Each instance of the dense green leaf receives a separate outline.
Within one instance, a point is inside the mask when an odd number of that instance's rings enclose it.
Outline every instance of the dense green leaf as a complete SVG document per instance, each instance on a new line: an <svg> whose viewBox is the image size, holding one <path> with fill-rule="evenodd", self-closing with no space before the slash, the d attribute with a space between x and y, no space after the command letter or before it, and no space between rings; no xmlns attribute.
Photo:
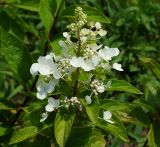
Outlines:
<svg viewBox="0 0 160 147"><path fill-rule="evenodd" d="M150 118L149 117L141 107L136 107L135 105L135 108L129 112L129 115L133 117L134 117L134 121L132 122L140 124L144 126L148 126L150 123Z"/></svg>
<svg viewBox="0 0 160 147"><path fill-rule="evenodd" d="M10 110L15 109L13 106L9 105L9 101L7 104L7 102L5 103L1 101L0 102L0 110Z"/></svg>
<svg viewBox="0 0 160 147"><path fill-rule="evenodd" d="M1 31L1 51L3 55L8 63L10 67L19 78L25 85L31 77L31 75L29 71L31 64L32 61L29 53L25 48L23 44L20 42L14 37L8 33L2 30Z"/></svg>
<svg viewBox="0 0 160 147"><path fill-rule="evenodd" d="M55 20L53 20L57 17L56 14L57 16L59 12L59 8L60 10L62 5L60 4L63 4L63 0L40 0L40 6L39 13L42 20L44 26L46 30L47 34L49 34L49 32L50 32Z"/></svg>
<svg viewBox="0 0 160 147"><path fill-rule="evenodd" d="M0 136L2 136L8 134L11 130L11 128L7 126L0 126Z"/></svg>
<svg viewBox="0 0 160 147"><path fill-rule="evenodd" d="M150 66L152 70L160 81L160 64L155 61L154 59L148 58L140 58L141 61L145 63L148 63Z"/></svg>
<svg viewBox="0 0 160 147"><path fill-rule="evenodd" d="M150 129L148 135L148 141L149 147L159 147L160 145L160 138L159 140L160 132L160 128L159 124L154 123L150 125Z"/></svg>
<svg viewBox="0 0 160 147"><path fill-rule="evenodd" d="M14 132L10 141L10 144L14 144L22 141L26 139L34 136L38 131L37 127L33 126L28 126L30 127L26 127L18 131L16 131Z"/></svg>
<svg viewBox="0 0 160 147"><path fill-rule="evenodd" d="M73 128L70 135L66 145L66 147L105 147L106 141L104 138L104 136L101 131L97 129L87 128L83 128L79 127L81 128L76 127L78 128Z"/></svg>
<svg viewBox="0 0 160 147"><path fill-rule="evenodd" d="M57 6L56 1L50 0L41 0L40 3L40 8L39 13L41 18L46 30L46 31L48 35L54 22L54 13L56 12L56 8Z"/></svg>
<svg viewBox="0 0 160 147"><path fill-rule="evenodd" d="M96 126L102 129L103 129L109 133L110 133L123 140L124 141L128 142L129 140L124 127L122 123L118 118L114 117L114 124L109 123L103 120L100 121L100 119L98 123L96 123Z"/></svg>
<svg viewBox="0 0 160 147"><path fill-rule="evenodd" d="M110 80L112 81L111 86L106 89L108 91L121 91L128 92L136 94L144 94L142 92L127 82L122 80Z"/></svg>
<svg viewBox="0 0 160 147"><path fill-rule="evenodd" d="M29 115L29 114L42 108L43 104L42 102L36 102L32 103L28 106L23 108L24 111Z"/></svg>
<svg viewBox="0 0 160 147"><path fill-rule="evenodd" d="M16 19L11 18L5 11L0 11L0 20L4 20L2 21L0 21L0 27L1 27L7 32L8 32L13 35L19 40L24 41L25 34L24 33L23 27L21 25L17 23Z"/></svg>
<svg viewBox="0 0 160 147"><path fill-rule="evenodd" d="M85 108L88 116L90 120L94 123L97 122L99 115L99 109L98 105L94 104L90 104L92 105L87 105Z"/></svg>
<svg viewBox="0 0 160 147"><path fill-rule="evenodd" d="M88 20L98 22L106 23L110 23L110 19L101 12L99 12L101 11L94 8L86 6L80 6L82 7L84 11L87 15ZM76 7L77 6L72 6L67 8L63 11L62 16L65 17L73 17L74 15L74 10Z"/></svg>
<svg viewBox="0 0 160 147"><path fill-rule="evenodd" d="M101 103L100 108L107 110L115 111L124 110L130 107L132 107L128 104L122 103L118 101L114 100L108 100L110 99L106 100L103 100Z"/></svg>
<svg viewBox="0 0 160 147"><path fill-rule="evenodd" d="M38 11L40 0L19 0L21 1L17 0L6 0L6 2L10 4L11 2L12 6L26 10L38 12Z"/></svg>
<svg viewBox="0 0 160 147"><path fill-rule="evenodd" d="M75 115L74 113L65 114L61 112L63 111L59 111L56 115L54 126L54 130L55 136L56 139L58 144L62 147L64 146L69 136L74 119Z"/></svg>

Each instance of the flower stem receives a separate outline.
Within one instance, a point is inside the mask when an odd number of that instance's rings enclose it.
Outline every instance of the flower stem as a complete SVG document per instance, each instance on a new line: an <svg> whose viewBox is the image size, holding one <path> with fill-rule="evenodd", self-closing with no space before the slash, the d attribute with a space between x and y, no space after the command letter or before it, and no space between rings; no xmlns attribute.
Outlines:
<svg viewBox="0 0 160 147"><path fill-rule="evenodd" d="M80 72L80 68L77 68L76 72L77 78L74 84L73 89L73 96L76 96L77 94L77 90L78 92L77 87L78 89L78 83ZM78 58L80 56L81 46L80 34L80 30L78 29L77 33L78 43L77 53L76 54Z"/></svg>

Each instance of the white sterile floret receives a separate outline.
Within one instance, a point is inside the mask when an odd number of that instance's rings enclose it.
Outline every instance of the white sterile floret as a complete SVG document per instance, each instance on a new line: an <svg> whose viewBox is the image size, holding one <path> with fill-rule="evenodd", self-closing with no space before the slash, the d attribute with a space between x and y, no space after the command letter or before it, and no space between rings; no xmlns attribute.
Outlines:
<svg viewBox="0 0 160 147"><path fill-rule="evenodd" d="M72 57L72 60L71 58L70 63L72 66L77 68L80 67L85 71L89 71L95 69L95 68L92 61L91 60L87 60L87 58L85 61L83 57Z"/></svg>
<svg viewBox="0 0 160 147"><path fill-rule="evenodd" d="M119 71L123 71L122 66L122 65L118 63L114 63L112 67L114 69Z"/></svg>
<svg viewBox="0 0 160 147"><path fill-rule="evenodd" d="M97 30L101 29L101 23L99 22L97 22L96 21L95 26Z"/></svg>
<svg viewBox="0 0 160 147"><path fill-rule="evenodd" d="M46 105L45 110L48 112L52 112L53 110L58 108L60 104L60 103L59 99L49 98L48 101L48 105Z"/></svg>
<svg viewBox="0 0 160 147"><path fill-rule="evenodd" d="M42 119L41 117L40 122L42 122L46 120L48 116L48 115L47 111L46 113L42 113Z"/></svg>
<svg viewBox="0 0 160 147"><path fill-rule="evenodd" d="M58 42L59 46L61 46L63 48L68 48L67 43L66 45L65 41L61 40Z"/></svg>
<svg viewBox="0 0 160 147"><path fill-rule="evenodd" d="M39 63L36 63L32 64L32 65L30 69L30 73L34 76L36 76L38 74L39 70Z"/></svg>
<svg viewBox="0 0 160 147"><path fill-rule="evenodd" d="M87 104L91 104L92 102L91 97L87 95L86 97L85 95L85 99L87 103Z"/></svg>
<svg viewBox="0 0 160 147"><path fill-rule="evenodd" d="M98 29L98 34L102 37L106 35L107 33L107 31L102 29L100 29L99 31Z"/></svg>
<svg viewBox="0 0 160 147"><path fill-rule="evenodd" d="M87 37L83 36L84 37L80 37L81 43L83 44L87 42Z"/></svg>
<svg viewBox="0 0 160 147"><path fill-rule="evenodd" d="M48 92L49 93L52 93L54 91L55 87L58 83L58 80L54 79L53 79L48 83L47 83L42 80L38 82L37 87L37 95L36 93L37 98L42 100L47 97Z"/></svg>
<svg viewBox="0 0 160 147"><path fill-rule="evenodd" d="M51 53L50 55L42 56L41 55L38 59L38 63L35 63L31 66L30 71L32 75L34 75L38 74L38 72L42 75L54 75L52 76L56 79L58 79L62 76L61 75L57 68L58 68L57 66L53 61L53 56Z"/></svg>
<svg viewBox="0 0 160 147"><path fill-rule="evenodd" d="M83 57L72 57L71 61L70 59L70 64L74 67L81 67L81 63L85 62L84 61Z"/></svg>
<svg viewBox="0 0 160 147"><path fill-rule="evenodd" d="M112 114L110 111L103 111L103 119L108 122L113 124L115 123L111 120Z"/></svg>
<svg viewBox="0 0 160 147"><path fill-rule="evenodd" d="M71 35L67 32L64 32L63 35L66 39L70 41L70 39Z"/></svg>
<svg viewBox="0 0 160 147"><path fill-rule="evenodd" d="M105 86L107 88L111 88L112 82L110 79Z"/></svg>
<svg viewBox="0 0 160 147"><path fill-rule="evenodd" d="M83 60L85 61L81 63L81 68L85 71L90 71L95 69L95 67L92 61L88 59L85 59L87 60Z"/></svg>
<svg viewBox="0 0 160 147"><path fill-rule="evenodd" d="M117 48L110 48L106 46L104 46L106 47L100 50L99 51L98 53L101 58L107 61L112 59L112 57L117 56L119 53L119 49Z"/></svg>
<svg viewBox="0 0 160 147"><path fill-rule="evenodd" d="M55 89L55 86L58 85L59 81L60 80L54 79L53 79L49 81L47 89L48 91L48 93L52 93Z"/></svg>
<svg viewBox="0 0 160 147"><path fill-rule="evenodd" d="M93 55L91 59L93 64L95 67L99 64L99 63L101 60L99 56L98 55L94 55L94 57Z"/></svg>

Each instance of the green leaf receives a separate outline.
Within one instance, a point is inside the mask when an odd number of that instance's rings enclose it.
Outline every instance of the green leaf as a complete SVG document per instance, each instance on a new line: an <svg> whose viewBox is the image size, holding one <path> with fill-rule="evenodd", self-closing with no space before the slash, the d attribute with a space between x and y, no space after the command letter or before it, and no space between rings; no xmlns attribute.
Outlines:
<svg viewBox="0 0 160 147"><path fill-rule="evenodd" d="M129 109L127 108L132 107L128 104L125 104L116 100L103 100L101 103L100 108L104 109L105 110L117 111L122 110Z"/></svg>
<svg viewBox="0 0 160 147"><path fill-rule="evenodd" d="M10 105L9 104L8 102L7 104L8 101L5 103L1 101L0 102L0 110L9 110L16 109Z"/></svg>
<svg viewBox="0 0 160 147"><path fill-rule="evenodd" d="M84 13L88 14L87 15L88 20L91 21L106 23L110 23L110 19L101 12L99 12L101 11L94 8L86 6L81 6L83 9ZM74 11L76 7L77 6L71 6L67 8L63 11L62 16L65 17L69 17L69 18L74 16Z"/></svg>
<svg viewBox="0 0 160 147"><path fill-rule="evenodd" d="M0 20L4 20L2 21L0 21L0 27L1 27L7 32L8 32L14 36L19 40L22 41L24 41L25 36L23 28L20 24L18 24L16 19L11 18L5 11L0 11Z"/></svg>
<svg viewBox="0 0 160 147"><path fill-rule="evenodd" d="M3 136L7 134L11 131L11 128L7 126L0 126L0 136Z"/></svg>
<svg viewBox="0 0 160 147"><path fill-rule="evenodd" d="M148 58L140 58L141 61L145 63L148 63L150 66L152 70L160 81L160 64L155 61L154 59Z"/></svg>
<svg viewBox="0 0 160 147"><path fill-rule="evenodd" d="M49 34L53 25L55 20L54 20L57 16L55 15L58 15L59 11L60 8L61 10L61 7L64 1L62 0L40 0L40 4L39 13L44 26L46 30L46 33Z"/></svg>
<svg viewBox="0 0 160 147"><path fill-rule="evenodd" d="M38 11L40 0L19 0L21 1L17 0L7 0L4 2L11 4L12 4L12 6L26 10L38 12Z"/></svg>
<svg viewBox="0 0 160 147"><path fill-rule="evenodd" d="M4 31L1 28L1 51L3 55L8 63L10 67L16 75L18 75L19 80L24 84L26 84L31 77L30 71L30 67L32 62L32 60L29 53L25 48L23 44L14 37L8 33Z"/></svg>
<svg viewBox="0 0 160 147"><path fill-rule="evenodd" d="M54 38L54 40L50 42L50 44L54 53L54 54L59 55L63 54L62 53L62 49L59 44L59 43L60 40L64 40L64 38Z"/></svg>
<svg viewBox="0 0 160 147"><path fill-rule="evenodd" d="M125 130L124 126L120 120L116 117L114 116L113 118L114 124L109 123L103 120L102 120L97 123L96 122L96 126L102 129L103 129L109 133L110 133L121 139L126 142L130 141L129 140Z"/></svg>
<svg viewBox="0 0 160 147"><path fill-rule="evenodd" d="M129 114L131 117L135 117L134 118L133 122L137 124L137 123L146 127L147 126L150 124L150 118L149 117L141 107L136 107L135 105L135 108L129 112Z"/></svg>
<svg viewBox="0 0 160 147"><path fill-rule="evenodd" d="M56 5L57 5L55 0L54 1L52 0L41 0L40 2L40 6L39 13L42 20L44 26L46 30L46 31L48 35L50 31L54 22L54 14L56 10Z"/></svg>
<svg viewBox="0 0 160 147"><path fill-rule="evenodd" d="M32 137L37 134L38 130L37 127L33 126L28 126L30 127L26 127L18 131L16 131L14 132L10 141L10 144L14 144L22 141L27 139L28 138Z"/></svg>
<svg viewBox="0 0 160 147"><path fill-rule="evenodd" d="M54 129L55 137L57 141L57 142L61 147L65 146L65 144L69 136L73 122L74 121L75 113L68 112L70 113L68 114L63 114L67 112L62 113L64 112L60 111L58 112L57 112L54 125Z"/></svg>
<svg viewBox="0 0 160 147"><path fill-rule="evenodd" d="M105 147L106 141L104 138L104 136L101 131L97 129L87 128L79 127L81 128L76 127L78 128L73 128L70 135L66 145L66 147Z"/></svg>
<svg viewBox="0 0 160 147"><path fill-rule="evenodd" d="M137 94L144 94L142 92L127 82L122 80L111 80L112 82L111 86L106 89L108 91L121 91Z"/></svg>
<svg viewBox="0 0 160 147"><path fill-rule="evenodd" d="M88 116L90 120L94 123L97 122L99 115L99 110L98 105L94 104L90 104L92 105L87 105L85 108Z"/></svg>
<svg viewBox="0 0 160 147"><path fill-rule="evenodd" d="M26 107L23 108L23 109L27 114L28 115L35 111L36 111L42 108L43 107L43 103L41 102L34 102L30 103L30 105Z"/></svg>
<svg viewBox="0 0 160 147"><path fill-rule="evenodd" d="M148 141L149 147L159 147L160 145L160 138L159 140L160 132L160 128L159 124L154 123L150 125L150 129L148 135Z"/></svg>
<svg viewBox="0 0 160 147"><path fill-rule="evenodd" d="M85 100L84 99L80 99L81 103L85 106L86 111L89 118L93 123L96 123L98 121L99 113L99 107L98 104L99 106L98 102L99 103L98 99L94 99L94 102L92 99L92 104L87 104Z"/></svg>

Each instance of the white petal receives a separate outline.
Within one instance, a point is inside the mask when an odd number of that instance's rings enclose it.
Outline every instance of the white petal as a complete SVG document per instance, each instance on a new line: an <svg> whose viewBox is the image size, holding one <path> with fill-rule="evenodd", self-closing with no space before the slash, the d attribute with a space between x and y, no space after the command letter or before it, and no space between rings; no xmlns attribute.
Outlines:
<svg viewBox="0 0 160 147"><path fill-rule="evenodd" d="M92 102L91 97L89 96L85 96L85 101L86 99L87 104L91 104Z"/></svg>
<svg viewBox="0 0 160 147"><path fill-rule="evenodd" d="M91 49L96 50L100 49L102 46L103 45L99 45L95 44L95 45L91 47Z"/></svg>
<svg viewBox="0 0 160 147"><path fill-rule="evenodd" d="M113 124L115 123L111 120L106 120L108 119L104 120L112 124Z"/></svg>
<svg viewBox="0 0 160 147"><path fill-rule="evenodd" d="M71 61L70 59L70 64L74 67L80 67L82 62L84 62L84 59L81 57L72 57Z"/></svg>
<svg viewBox="0 0 160 147"><path fill-rule="evenodd" d="M119 71L123 71L122 66L122 65L118 63L114 63L112 67L114 69Z"/></svg>
<svg viewBox="0 0 160 147"><path fill-rule="evenodd" d="M38 99L42 100L46 98L47 96L47 95L46 91L42 90L43 91L38 91L36 95Z"/></svg>
<svg viewBox="0 0 160 147"><path fill-rule="evenodd" d="M54 90L56 85L56 81L59 81L57 80L53 79L48 83L47 90L48 93L52 93Z"/></svg>
<svg viewBox="0 0 160 147"><path fill-rule="evenodd" d="M60 70L59 72L56 66L52 68L53 72L54 73L52 73L54 78L56 79L60 79L61 77L61 75Z"/></svg>
<svg viewBox="0 0 160 147"><path fill-rule="evenodd" d="M50 93L54 91L56 85L58 84L59 80L55 79L53 79L49 82L48 87L48 93Z"/></svg>
<svg viewBox="0 0 160 147"><path fill-rule="evenodd" d="M103 111L103 118L104 120L108 120L111 119L112 115L113 114L109 111Z"/></svg>
<svg viewBox="0 0 160 147"><path fill-rule="evenodd" d="M48 59L52 60L53 58L54 57L55 57L54 53L51 53L47 55L46 54L45 58Z"/></svg>
<svg viewBox="0 0 160 147"><path fill-rule="evenodd" d="M52 106L54 108L58 108L60 103L59 99L49 98L48 100L48 104Z"/></svg>
<svg viewBox="0 0 160 147"><path fill-rule="evenodd" d="M54 62L50 59L46 59L45 57L39 57L38 61L40 68L39 66L39 70L40 74L44 75L48 75L51 74L51 70L52 72L51 67L53 63Z"/></svg>
<svg viewBox="0 0 160 147"><path fill-rule="evenodd" d="M43 113L42 115L42 119L41 117L40 122L42 122L46 120L48 116L48 113Z"/></svg>
<svg viewBox="0 0 160 147"><path fill-rule="evenodd" d="M39 64L38 63L34 63L34 65L33 63L30 69L30 73L34 76L38 74L39 68Z"/></svg>
<svg viewBox="0 0 160 147"><path fill-rule="evenodd" d="M51 112L55 109L49 104L45 106L45 110L48 112Z"/></svg>
<svg viewBox="0 0 160 147"><path fill-rule="evenodd" d="M106 85L106 88L111 88L112 81L110 80L109 80Z"/></svg>
<svg viewBox="0 0 160 147"><path fill-rule="evenodd" d="M87 37L83 36L85 37L80 37L81 42L84 43L87 41Z"/></svg>
<svg viewBox="0 0 160 147"><path fill-rule="evenodd" d="M67 48L67 47L66 43L62 40L61 39L58 43L61 47L66 48Z"/></svg>
<svg viewBox="0 0 160 147"><path fill-rule="evenodd" d="M39 80L41 81L38 81L37 87L37 91L42 91L46 89L47 86L47 82L46 84L43 80Z"/></svg>
<svg viewBox="0 0 160 147"><path fill-rule="evenodd" d="M99 64L100 60L99 56L95 55L91 58L93 64L95 65L93 66L97 66Z"/></svg>
<svg viewBox="0 0 160 147"><path fill-rule="evenodd" d="M86 59L88 60L86 60L83 62L81 62L81 68L85 70L83 71L89 71L95 69L94 64L93 66L92 60Z"/></svg>
<svg viewBox="0 0 160 147"><path fill-rule="evenodd" d="M104 86L102 85L97 87L97 91L100 93L103 93L105 90Z"/></svg>
<svg viewBox="0 0 160 147"><path fill-rule="evenodd" d="M110 60L111 60L111 58L118 55L119 53L119 52L118 48L108 48L106 45L105 48L100 50L99 51L98 53L100 57L107 61Z"/></svg>
<svg viewBox="0 0 160 147"><path fill-rule="evenodd" d="M101 36L105 36L107 33L107 31L102 29L101 28L98 32L99 35Z"/></svg>
<svg viewBox="0 0 160 147"><path fill-rule="evenodd" d="M71 36L70 36L68 32L64 32L63 35L66 39L70 39Z"/></svg>
<svg viewBox="0 0 160 147"><path fill-rule="evenodd" d="M101 29L101 23L100 22L96 22L95 26L97 30Z"/></svg>

